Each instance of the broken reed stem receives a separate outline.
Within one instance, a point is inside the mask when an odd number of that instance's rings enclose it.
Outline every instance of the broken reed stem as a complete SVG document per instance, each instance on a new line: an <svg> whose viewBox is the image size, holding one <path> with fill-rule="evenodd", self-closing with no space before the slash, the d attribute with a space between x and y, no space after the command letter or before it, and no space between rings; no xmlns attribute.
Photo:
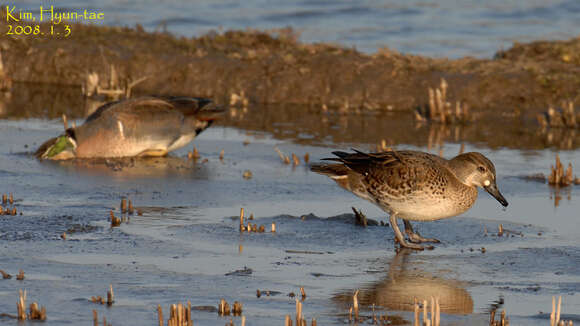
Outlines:
<svg viewBox="0 0 580 326"><path fill-rule="evenodd" d="M435 105L435 93L433 89L432 88L428 88L429 100L429 119L433 119L434 117L437 113L437 109Z"/></svg>
<svg viewBox="0 0 580 326"><path fill-rule="evenodd" d="M416 326L420 326L419 321L419 306L417 298L415 296L414 301L414 321L413 325Z"/></svg>
<svg viewBox="0 0 580 326"><path fill-rule="evenodd" d="M133 87L149 78L149 76L145 76L130 82L126 87L125 92L125 96L126 98L130 98L131 94L131 91Z"/></svg>
<svg viewBox="0 0 580 326"><path fill-rule="evenodd" d="M125 198L122 198L121 203L121 213L124 214L126 213L127 209L127 203Z"/></svg>
<svg viewBox="0 0 580 326"><path fill-rule="evenodd" d="M294 166L298 166L300 163L300 161L298 157L295 153L292 153L292 159Z"/></svg>
<svg viewBox="0 0 580 326"><path fill-rule="evenodd" d="M305 287L300 287L301 299L301 301L304 301L306 298L306 294L304 288Z"/></svg>
<svg viewBox="0 0 580 326"><path fill-rule="evenodd" d="M440 326L440 307L439 298L431 297L431 306L430 308L428 302L425 298L422 302L423 304L423 311L422 315L423 321L421 324L419 309L420 309L419 304L416 297L414 303L414 325L425 325ZM428 308L430 311L430 316L428 315Z"/></svg>
<svg viewBox="0 0 580 326"><path fill-rule="evenodd" d="M546 127L555 128L567 128L574 129L578 127L577 118L574 108L574 105L572 101L566 102L564 101L562 104L562 109L557 111L554 107L550 106L547 111L539 114L536 117L542 129L546 129Z"/></svg>
<svg viewBox="0 0 580 326"><path fill-rule="evenodd" d="M357 289L354 294L353 297L353 305L355 316L355 321L358 321L359 317L359 309L358 298L359 290Z"/></svg>
<svg viewBox="0 0 580 326"><path fill-rule="evenodd" d="M431 313L431 317L430 319L431 325L435 326L434 321L435 323L434 316L434 311L435 313L434 304L434 299L431 295L431 305L430 309Z"/></svg>
<svg viewBox="0 0 580 326"><path fill-rule="evenodd" d="M4 271L2 270L0 270L0 274L1 274L3 279L10 279L12 276Z"/></svg>
<svg viewBox="0 0 580 326"><path fill-rule="evenodd" d="M230 308L229 304L224 300L226 299L221 299L219 304L218 307L218 314L221 316L225 316L230 315Z"/></svg>
<svg viewBox="0 0 580 326"><path fill-rule="evenodd" d="M560 322L561 305L562 301L562 297L560 296L559 295L557 308L556 315L556 324Z"/></svg>
<svg viewBox="0 0 580 326"><path fill-rule="evenodd" d="M233 305L233 315L236 316L240 316L242 313L242 303L237 301L235 301Z"/></svg>
<svg viewBox="0 0 580 326"><path fill-rule="evenodd" d="M110 214L111 228L113 227L117 227L121 225L121 218L118 218L114 216L113 210L110 210Z"/></svg>
<svg viewBox="0 0 580 326"><path fill-rule="evenodd" d="M447 101L447 95L448 85L445 79L443 77L440 82L440 86L437 88L428 88L428 93L429 99L427 107L423 108L418 108L415 112L415 120L421 122L430 121L439 122L443 124L449 124L457 122L461 123L470 121L468 104L456 101L455 105L455 109L453 109L451 103Z"/></svg>
<svg viewBox="0 0 580 326"><path fill-rule="evenodd" d="M427 316L428 318L427 309L427 301L425 298L423 301L423 320L425 323L428 319Z"/></svg>
<svg viewBox="0 0 580 326"><path fill-rule="evenodd" d="M191 315L191 303L188 299L188 303L186 313L187 326L193 326L193 323Z"/></svg>
<svg viewBox="0 0 580 326"><path fill-rule="evenodd" d="M26 290L19 290L19 299L17 303L17 310L18 320L26 320L26 314L25 310L26 302Z"/></svg>
<svg viewBox="0 0 580 326"><path fill-rule="evenodd" d="M445 105L441 90L439 88L435 90L436 100L437 110L439 114L441 122L445 123Z"/></svg>
<svg viewBox="0 0 580 326"><path fill-rule="evenodd" d="M114 303L114 294L112 284L110 284L110 288L108 292L107 293L107 305L110 306Z"/></svg>
<svg viewBox="0 0 580 326"><path fill-rule="evenodd" d="M433 326L439 326L440 324L440 307L439 298L436 298L435 301L435 325Z"/></svg>
<svg viewBox="0 0 580 326"><path fill-rule="evenodd" d="M349 309L349 324L352 320L352 313L353 309L351 306Z"/></svg>
<svg viewBox="0 0 580 326"><path fill-rule="evenodd" d="M171 304L170 307L170 318L168 321L168 325L173 326L176 324L176 317L177 311L176 313L177 308L175 304Z"/></svg>
<svg viewBox="0 0 580 326"><path fill-rule="evenodd" d="M162 309L161 305L159 303L157 308L158 316L158 325L160 326L164 326L163 316Z"/></svg>
<svg viewBox="0 0 580 326"><path fill-rule="evenodd" d="M294 299L296 300L296 325L301 325L302 315L302 304L298 299Z"/></svg>
<svg viewBox="0 0 580 326"><path fill-rule="evenodd" d="M39 310L38 305L35 301L30 305L29 310L28 320L36 320L45 321L46 319L46 311L45 307L40 308Z"/></svg>
<svg viewBox="0 0 580 326"><path fill-rule="evenodd" d="M285 159L285 157L283 153L276 147L274 147L274 149L277 153L282 161L286 160Z"/></svg>
<svg viewBox="0 0 580 326"><path fill-rule="evenodd" d="M65 132L68 128L68 123L66 114L63 113L62 115L62 119Z"/></svg>
<svg viewBox="0 0 580 326"><path fill-rule="evenodd" d="M448 85L445 79L443 78L442 78L440 83L440 87L443 99L446 99Z"/></svg>
<svg viewBox="0 0 580 326"><path fill-rule="evenodd" d="M274 147L275 152L276 151L283 162L285 164L290 164L290 158L286 155L281 152L277 147Z"/></svg>
<svg viewBox="0 0 580 326"><path fill-rule="evenodd" d="M170 305L170 317L168 321L168 326L193 326L193 322L191 318L191 304L189 300L186 307L183 303L174 304ZM158 306L158 313L160 325L161 326L163 325L163 321L162 317L161 308L162 307Z"/></svg>
<svg viewBox="0 0 580 326"><path fill-rule="evenodd" d="M95 326L99 326L98 317L98 312L95 310L91 311L93 312L93 325Z"/></svg>
<svg viewBox="0 0 580 326"><path fill-rule="evenodd" d="M292 326L292 322L291 317L290 315L286 315L285 318L285 326Z"/></svg>
<svg viewBox="0 0 580 326"><path fill-rule="evenodd" d="M551 172L548 178L548 182L550 185L558 187L559 186L565 187L573 184L578 182L578 178L574 178L573 173L573 168L571 163L569 163L567 169L565 170L560 160L559 155L556 155L555 164L551 166Z"/></svg>
<svg viewBox="0 0 580 326"><path fill-rule="evenodd" d="M244 208L241 208L240 211L240 224L239 228L240 232L243 232L244 230Z"/></svg>
<svg viewBox="0 0 580 326"><path fill-rule="evenodd" d="M195 163L200 157L200 155L196 147L194 145L193 147L193 151L187 153L188 157L188 159L193 159Z"/></svg>

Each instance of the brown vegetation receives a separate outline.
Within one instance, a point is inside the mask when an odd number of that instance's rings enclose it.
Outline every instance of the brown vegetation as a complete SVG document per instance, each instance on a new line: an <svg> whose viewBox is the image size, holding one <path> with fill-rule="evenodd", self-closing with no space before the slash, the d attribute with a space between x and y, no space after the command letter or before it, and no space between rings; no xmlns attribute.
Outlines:
<svg viewBox="0 0 580 326"><path fill-rule="evenodd" d="M86 95L93 91L127 93L131 91L141 93L182 94L212 97L221 105L233 102L244 107L252 103L283 103L306 104L317 110L325 108L344 112L367 111L411 110L430 102L424 90L444 77L455 101L460 101L474 110L485 109L538 109L565 99L579 100L580 76L576 71L580 58L580 39L514 45L511 49L499 53L492 59L463 58L455 60L439 59L403 54L385 48L370 56L355 50L329 44L305 44L298 42L295 33L290 29L270 31L238 31L212 32L196 38L182 38L163 33L148 33L141 28L109 27L72 24L70 38L33 37L8 35L1 40L3 79L18 82L51 83L78 87L80 95L82 84ZM0 26L4 27L6 19L0 19Z"/></svg>
<svg viewBox="0 0 580 326"><path fill-rule="evenodd" d="M564 167L560 161L559 155L556 155L556 161L555 166L551 166L551 173L548 179L548 183L553 186L560 186L565 187L574 184L580 184L580 179L573 176L573 170L571 162L568 164L568 168L564 171Z"/></svg>

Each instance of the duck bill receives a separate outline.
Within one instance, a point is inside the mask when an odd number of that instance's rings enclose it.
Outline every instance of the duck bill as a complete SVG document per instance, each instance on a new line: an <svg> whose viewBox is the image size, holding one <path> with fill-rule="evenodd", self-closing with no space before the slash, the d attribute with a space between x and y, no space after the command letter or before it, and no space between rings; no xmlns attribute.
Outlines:
<svg viewBox="0 0 580 326"><path fill-rule="evenodd" d="M496 184L494 183L486 187L483 188L499 202L505 207L509 206L507 201L500 192Z"/></svg>

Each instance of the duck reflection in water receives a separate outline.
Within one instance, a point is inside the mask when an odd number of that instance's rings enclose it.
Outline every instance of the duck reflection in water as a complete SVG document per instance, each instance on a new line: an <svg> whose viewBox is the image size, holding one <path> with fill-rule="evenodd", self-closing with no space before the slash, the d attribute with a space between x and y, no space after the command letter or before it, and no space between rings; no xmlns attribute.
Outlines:
<svg viewBox="0 0 580 326"><path fill-rule="evenodd" d="M173 156L159 157L122 158L100 158L77 160L47 161L44 165L45 168L49 168L63 172L93 176L106 176L119 179L159 178L175 177L193 179L199 179L206 180L211 178L211 168L201 162L181 157Z"/></svg>
<svg viewBox="0 0 580 326"><path fill-rule="evenodd" d="M358 297L360 304L364 306L379 306L388 310L399 311L413 311L415 297L420 303L424 300L430 301L431 297L439 298L441 313L452 314L473 314L473 301L470 294L461 285L460 281L438 277L418 268L418 264L411 264L409 260L412 250L402 249L392 258L387 277L383 280L376 283L361 287ZM335 295L333 300L346 306L352 304L352 295L354 291L350 290Z"/></svg>

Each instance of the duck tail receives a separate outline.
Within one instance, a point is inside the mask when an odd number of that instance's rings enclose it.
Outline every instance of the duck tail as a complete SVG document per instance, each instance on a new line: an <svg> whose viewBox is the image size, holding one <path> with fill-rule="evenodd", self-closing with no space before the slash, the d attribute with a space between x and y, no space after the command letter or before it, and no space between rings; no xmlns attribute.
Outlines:
<svg viewBox="0 0 580 326"><path fill-rule="evenodd" d="M310 170L313 172L328 176L334 179L338 178L347 177L350 169L342 164L334 164L316 163L310 165Z"/></svg>
<svg viewBox="0 0 580 326"><path fill-rule="evenodd" d="M195 116L196 119L203 121L212 121L221 117L225 111L222 107L216 105L211 99L194 97L178 96L154 96L154 98L160 99L165 101L172 105L176 109L182 112L186 116Z"/></svg>
<svg viewBox="0 0 580 326"><path fill-rule="evenodd" d="M220 118L224 115L225 111L223 108L215 104L213 101L209 100L201 101L202 99L198 99L200 104L199 112L197 112L196 119L204 121L212 121L216 120Z"/></svg>

